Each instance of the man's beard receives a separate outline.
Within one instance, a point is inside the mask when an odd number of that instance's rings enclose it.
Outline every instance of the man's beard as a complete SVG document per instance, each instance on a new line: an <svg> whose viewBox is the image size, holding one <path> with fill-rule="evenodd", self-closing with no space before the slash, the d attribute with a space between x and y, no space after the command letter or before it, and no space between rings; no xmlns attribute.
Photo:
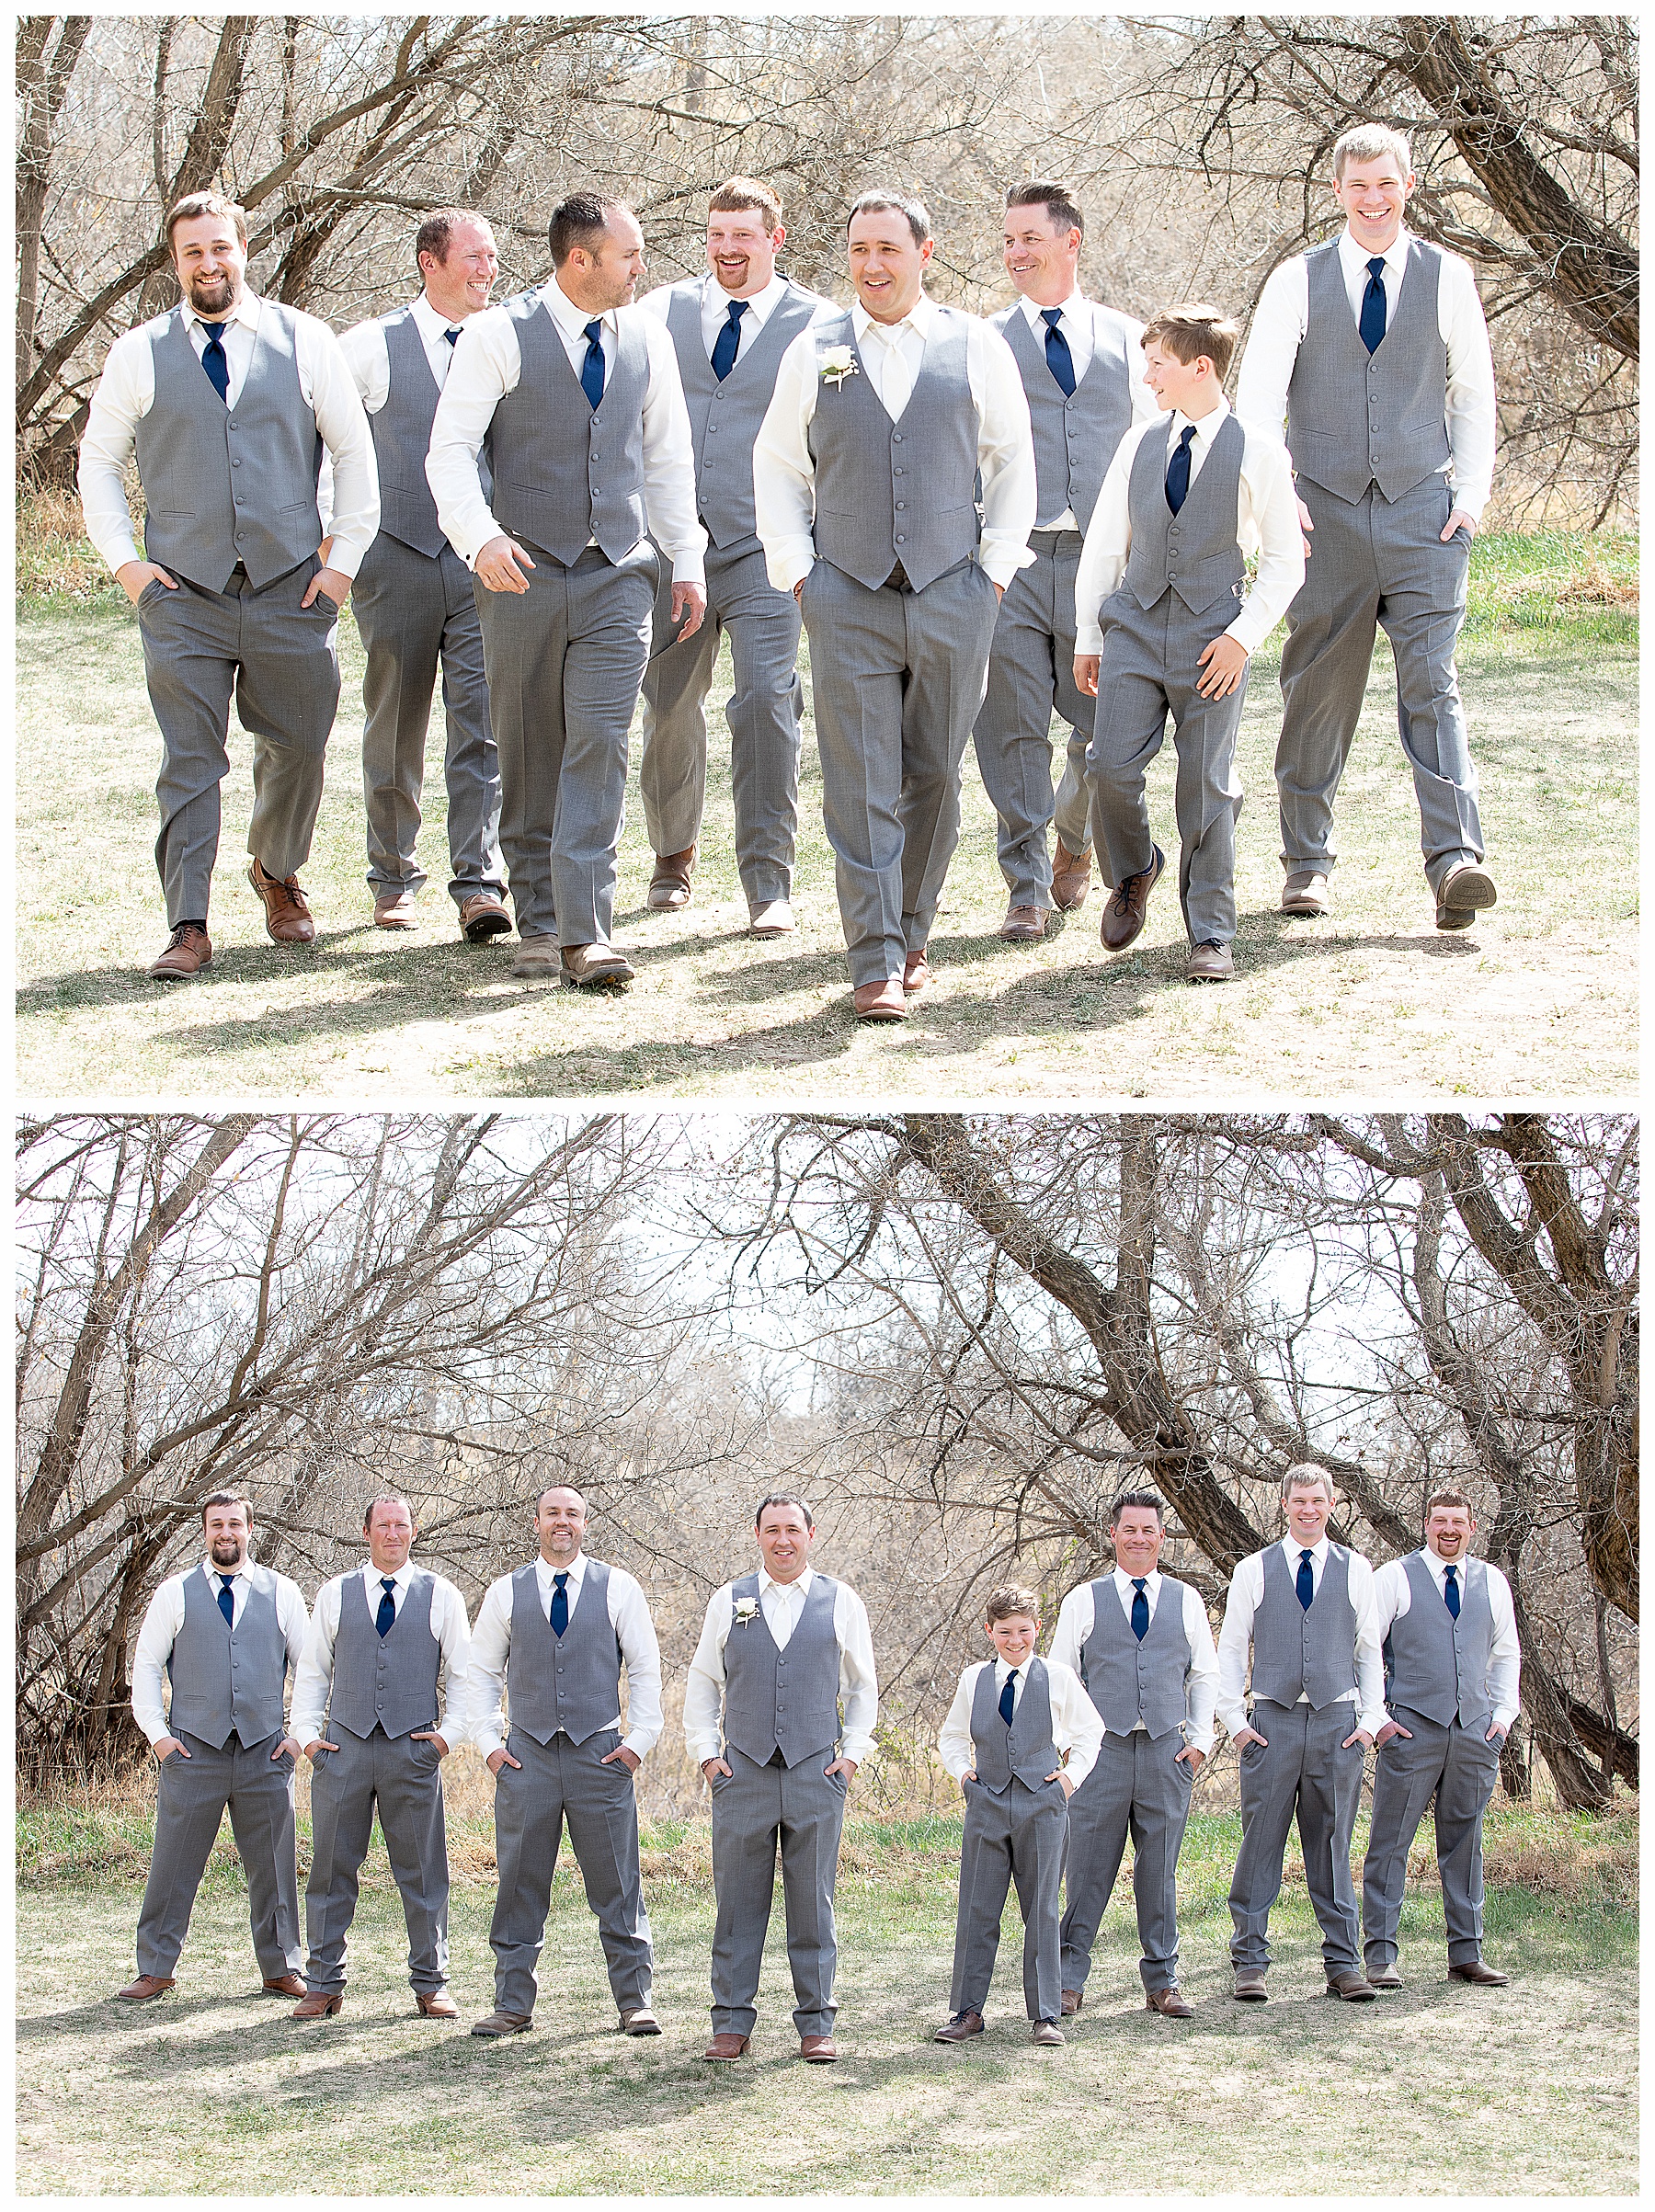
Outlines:
<svg viewBox="0 0 1655 2212"><path fill-rule="evenodd" d="M211 279L192 279L187 287L191 306L198 315L223 315L234 302L234 284L228 276Z"/></svg>

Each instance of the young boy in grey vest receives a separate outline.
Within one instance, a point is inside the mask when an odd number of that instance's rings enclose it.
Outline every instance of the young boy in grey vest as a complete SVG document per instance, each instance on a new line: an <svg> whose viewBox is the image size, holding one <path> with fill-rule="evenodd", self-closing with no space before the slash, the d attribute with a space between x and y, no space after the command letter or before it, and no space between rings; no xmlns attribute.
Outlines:
<svg viewBox="0 0 1655 2212"><path fill-rule="evenodd" d="M1103 1727L1079 1677L1068 1667L1036 1657L1040 1601L1031 1589L1008 1584L992 1591L986 1605L985 1630L997 1656L965 1669L938 1742L943 1763L963 1786L964 1816L950 2020L933 2040L958 2043L981 2034L1008 1889L1014 1880L1024 1926L1023 1988L1033 2042L1045 2047L1062 2045L1059 1897L1067 1849L1068 1798L1092 1770Z"/></svg>
<svg viewBox="0 0 1655 2212"><path fill-rule="evenodd" d="M1145 781L1170 714L1174 726L1180 897L1191 946L1186 973L1189 982L1226 982L1233 975L1235 827L1242 799L1234 757L1250 658L1304 583L1305 561L1290 472L1279 444L1241 427L1224 398L1223 384L1239 336L1237 325L1211 305L1191 302L1165 310L1145 327L1145 376L1168 418L1130 430L1119 445L1087 529L1076 585L1076 688L1098 701L1087 761L1095 841L1113 892L1103 911L1101 938L1108 952L1124 951L1143 930L1148 898L1166 864L1152 837ZM1254 587L1244 595L1245 556L1259 553Z"/></svg>

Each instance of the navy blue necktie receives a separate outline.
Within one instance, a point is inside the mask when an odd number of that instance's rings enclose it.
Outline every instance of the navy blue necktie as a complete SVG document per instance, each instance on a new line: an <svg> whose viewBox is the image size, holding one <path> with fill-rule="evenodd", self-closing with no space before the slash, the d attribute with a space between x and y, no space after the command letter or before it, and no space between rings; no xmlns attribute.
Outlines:
<svg viewBox="0 0 1655 2212"><path fill-rule="evenodd" d="M233 1586L234 1577L220 1575L221 1588L217 1601L219 1608L227 1625L234 1628L234 1607Z"/></svg>
<svg viewBox="0 0 1655 2212"><path fill-rule="evenodd" d="M1062 309L1042 309L1042 316L1047 326L1044 348L1048 368L1066 396L1072 396L1077 387L1071 350L1058 325Z"/></svg>
<svg viewBox="0 0 1655 2212"><path fill-rule="evenodd" d="M1194 425L1188 425L1181 434L1179 443L1170 459L1166 475L1165 495L1168 507L1173 515L1178 515L1188 495L1191 468L1191 446L1195 434Z"/></svg>
<svg viewBox="0 0 1655 2212"><path fill-rule="evenodd" d="M203 322L200 325L208 340L202 358L202 364L210 380L222 400L228 404L228 363L222 341L222 333L226 324Z"/></svg>
<svg viewBox="0 0 1655 2212"><path fill-rule="evenodd" d="M1133 1586L1135 1592L1131 1609L1131 1625L1135 1636L1141 1641L1147 1634L1149 1624L1149 1613L1146 1592L1146 1578L1133 1578Z"/></svg>
<svg viewBox="0 0 1655 2212"><path fill-rule="evenodd" d="M382 1637L388 1633L395 1620L394 1579L382 1576L381 1580L382 1594L377 1612L375 1624L378 1635Z"/></svg>
<svg viewBox="0 0 1655 2212"><path fill-rule="evenodd" d="M1014 1687L1017 1678L1018 1670L1011 1670L999 1699L999 1709L1001 1718L1009 1728L1012 1725L1015 1702Z"/></svg>
<svg viewBox="0 0 1655 2212"><path fill-rule="evenodd" d="M1295 1581L1296 1594L1302 1608L1307 1611L1312 1604L1315 1593L1311 1549L1302 1549Z"/></svg>
<svg viewBox="0 0 1655 2212"><path fill-rule="evenodd" d="M1385 292L1382 279L1386 262L1381 256L1368 259L1369 280L1362 299L1359 319L1359 335L1370 356L1385 337L1387 322Z"/></svg>
<svg viewBox="0 0 1655 2212"><path fill-rule="evenodd" d="M580 382L590 405L595 412L601 402L604 384L604 359L601 343L601 320L593 320L585 325L585 333L588 342L588 350L581 368Z"/></svg>
<svg viewBox="0 0 1655 2212"><path fill-rule="evenodd" d="M461 334L458 327L445 329L442 335L451 349L457 343L458 337Z"/></svg>
<svg viewBox="0 0 1655 2212"><path fill-rule="evenodd" d="M566 1591L567 1572L554 1575L554 1591L550 1609L550 1625L555 1636L561 1638L568 1626L569 1612Z"/></svg>
<svg viewBox="0 0 1655 2212"><path fill-rule="evenodd" d="M718 334L711 359L711 365L715 377L722 382L736 363L739 342L739 322L748 303L743 299L730 302L727 312L728 319Z"/></svg>
<svg viewBox="0 0 1655 2212"><path fill-rule="evenodd" d="M1459 1617L1461 1605L1456 1567L1448 1564L1444 1569L1444 1597L1447 1609L1455 1621Z"/></svg>

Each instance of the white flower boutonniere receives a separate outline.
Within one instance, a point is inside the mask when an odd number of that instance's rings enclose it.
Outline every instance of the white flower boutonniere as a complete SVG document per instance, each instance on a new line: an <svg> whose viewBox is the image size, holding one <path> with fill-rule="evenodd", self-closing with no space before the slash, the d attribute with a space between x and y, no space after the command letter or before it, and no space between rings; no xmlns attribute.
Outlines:
<svg viewBox="0 0 1655 2212"><path fill-rule="evenodd" d="M848 377L859 372L851 348L848 344L828 348L819 357L819 371L821 381L837 390Z"/></svg>
<svg viewBox="0 0 1655 2212"><path fill-rule="evenodd" d="M756 1618L759 1610L758 1599L754 1597L744 1597L734 1602L734 1617L736 1624L746 1625Z"/></svg>

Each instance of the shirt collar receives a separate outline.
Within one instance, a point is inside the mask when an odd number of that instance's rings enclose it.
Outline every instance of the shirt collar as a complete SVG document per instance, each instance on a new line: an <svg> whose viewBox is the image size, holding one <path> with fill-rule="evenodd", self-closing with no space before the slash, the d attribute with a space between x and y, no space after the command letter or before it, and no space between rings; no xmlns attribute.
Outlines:
<svg viewBox="0 0 1655 2212"><path fill-rule="evenodd" d="M542 1591L550 1591L554 1585L554 1577L560 1573L566 1573L569 1579L565 1586L565 1594L576 1593L583 1583L586 1560L584 1552L578 1552L567 1568L554 1568L546 1562L542 1555L536 1555L535 1565L538 1581Z"/></svg>
<svg viewBox="0 0 1655 2212"><path fill-rule="evenodd" d="M778 1582L761 1567L759 1571L759 1591L760 1597L768 1589L787 1596L795 1590L807 1599L814 1578L814 1571L806 1566L793 1582L785 1584Z"/></svg>
<svg viewBox="0 0 1655 2212"><path fill-rule="evenodd" d="M919 334L923 342L928 340L937 314L936 304L923 292L907 315L897 325L878 324L868 314L859 298L852 301L851 307L853 328L859 344L873 330L888 344L897 343L910 328Z"/></svg>
<svg viewBox="0 0 1655 2212"><path fill-rule="evenodd" d="M1123 1568L1117 1565L1113 1571L1118 1589L1124 1593L1132 1589L1134 1579ZM1151 1570L1145 1579L1147 1591L1158 1592L1161 1578L1158 1568Z"/></svg>
<svg viewBox="0 0 1655 2212"><path fill-rule="evenodd" d="M216 1591L219 1585L219 1578L223 1572L209 1557L203 1564L203 1571L209 1581L209 1585ZM253 1562L245 1559L241 1567L234 1570L233 1580L238 1581L251 1577Z"/></svg>
<svg viewBox="0 0 1655 2212"><path fill-rule="evenodd" d="M1175 445L1185 427L1193 427L1195 431L1194 444L1204 453L1231 410L1227 400L1221 395L1217 405L1211 412L1192 425L1192 419L1176 409L1172 410L1168 438L1169 447Z"/></svg>
<svg viewBox="0 0 1655 2212"><path fill-rule="evenodd" d="M1048 325L1044 323L1044 309L1024 295L1020 295L1019 302L1031 329L1037 336L1043 336ZM1087 303L1081 292L1077 289L1064 301L1058 303L1060 314L1079 319Z"/></svg>
<svg viewBox="0 0 1655 2212"><path fill-rule="evenodd" d="M363 1566L364 1587L371 1591L377 1589L383 1579L382 1572L370 1558ZM406 1588L415 1570L411 1557L392 1577L399 1591Z"/></svg>
<svg viewBox="0 0 1655 2212"><path fill-rule="evenodd" d="M1427 1545L1421 1547L1421 1555L1430 1569L1440 1582L1444 1581L1446 1568L1453 1565L1463 1588L1465 1579L1465 1571L1468 1563L1467 1555L1453 1561L1444 1560Z"/></svg>
<svg viewBox="0 0 1655 2212"><path fill-rule="evenodd" d="M448 329L463 326L463 322L458 325L451 323L431 305L423 291L413 302L413 317L422 336L428 343L442 336Z"/></svg>
<svg viewBox="0 0 1655 2212"><path fill-rule="evenodd" d="M1290 1565L1296 1569L1300 1553L1305 1547L1290 1535L1283 1542L1283 1548ZM1325 1563L1330 1541L1325 1533L1318 1544L1310 1547L1313 1563L1318 1567Z"/></svg>
<svg viewBox="0 0 1655 2212"><path fill-rule="evenodd" d="M189 303L187 297L181 304L187 329L190 324L201 324L204 320L218 323L241 323L256 330L258 325L261 303L257 296L245 289L240 297L226 315L203 318Z"/></svg>
<svg viewBox="0 0 1655 2212"><path fill-rule="evenodd" d="M997 1689L1003 1689L1012 1670L1010 1663L997 1654L992 1663ZM1018 1670L1020 1682L1024 1682L1037 1654L1032 1652L1028 1658L1020 1663Z"/></svg>
<svg viewBox="0 0 1655 2212"><path fill-rule="evenodd" d="M1341 260L1353 274L1358 268L1365 272L1367 262L1375 256L1354 239L1348 223L1338 238ZM1398 235L1383 257L1388 271L1398 274L1404 264L1411 240L1411 235L1405 223L1399 227Z"/></svg>
<svg viewBox="0 0 1655 2212"><path fill-rule="evenodd" d="M600 321L607 334L616 330L616 310L611 309L595 317L576 304L564 291L553 276L542 289L542 295L554 322L571 336L584 336L587 324L593 320Z"/></svg>
<svg viewBox="0 0 1655 2212"><path fill-rule="evenodd" d="M770 280L760 292L747 299L744 304L756 325L762 326L782 298L787 287L787 280L774 272ZM719 283L714 274L709 269L703 280L703 302L716 302L726 308L733 297Z"/></svg>

